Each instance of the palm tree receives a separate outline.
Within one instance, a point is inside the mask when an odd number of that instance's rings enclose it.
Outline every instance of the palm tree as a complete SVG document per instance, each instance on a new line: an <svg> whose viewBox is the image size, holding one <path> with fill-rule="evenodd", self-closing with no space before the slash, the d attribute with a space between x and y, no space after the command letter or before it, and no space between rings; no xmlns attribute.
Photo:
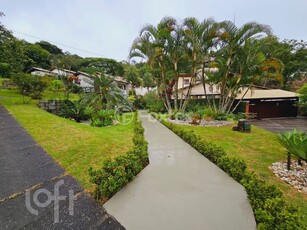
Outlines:
<svg viewBox="0 0 307 230"><path fill-rule="evenodd" d="M129 55L130 59L134 57L138 57L144 59L152 69L156 63L158 65L160 72L160 94L164 103L165 108L167 109L169 113L172 113L171 98L167 88L166 72L167 70L166 64L167 60L167 48L166 50L167 39L166 38L169 32L173 28L174 22L173 18L165 17L160 22L156 27L152 25L147 25L142 28L138 37L134 41Z"/></svg>
<svg viewBox="0 0 307 230"><path fill-rule="evenodd" d="M270 34L271 32L270 28L266 25L260 24L253 22L247 23L239 28L232 22L228 21L220 22L220 28L219 32L221 41L221 49L218 56L219 80L221 86L220 88L221 94L219 102L219 110L223 112L229 112L236 93L240 86L242 86L247 78L251 79L250 72L257 67L254 66L258 51L251 48L253 47L248 44L252 38L259 37L263 34Z"/></svg>
<svg viewBox="0 0 307 230"><path fill-rule="evenodd" d="M192 71L190 83L184 103L180 106L182 111L184 111L189 101L192 88L195 82L196 78L199 59L199 55L201 50L202 44L203 25L195 18L191 17L192 18L188 18L184 19L183 26L186 42L192 62Z"/></svg>
<svg viewBox="0 0 307 230"><path fill-rule="evenodd" d="M121 90L117 86L116 82L110 77L106 75L102 74L98 76L92 76L88 83L92 84L94 87L94 91L90 93L84 95L82 99L87 105L92 106L97 109L110 109L117 105L127 105L128 103Z"/></svg>

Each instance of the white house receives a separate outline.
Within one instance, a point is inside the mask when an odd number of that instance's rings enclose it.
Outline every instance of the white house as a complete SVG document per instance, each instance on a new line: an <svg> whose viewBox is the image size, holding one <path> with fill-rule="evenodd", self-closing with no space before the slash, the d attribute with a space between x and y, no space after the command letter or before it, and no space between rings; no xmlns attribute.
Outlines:
<svg viewBox="0 0 307 230"><path fill-rule="evenodd" d="M91 75L87 73L79 71L77 72L65 69L60 69L55 67L50 69L51 70L46 70L41 68L33 67L28 72L34 75L45 76L45 75L52 76L73 77L73 83L74 83L78 85L82 88L84 92L93 92L94 88L93 84L93 80L91 79ZM131 84L126 80L122 77L118 76L108 76L114 79L114 82L116 82L118 87L121 89L124 96L128 97L129 91L131 88Z"/></svg>
<svg viewBox="0 0 307 230"><path fill-rule="evenodd" d="M36 67L32 67L31 69L27 71L29 73L33 75L43 76L47 75L49 76L53 76L56 74L52 72L51 71Z"/></svg>
<svg viewBox="0 0 307 230"><path fill-rule="evenodd" d="M80 87L85 91L83 92L92 92L94 90L93 81L90 77L91 77L90 75L84 72L78 71L76 74L76 75L78 78L78 83Z"/></svg>
<svg viewBox="0 0 307 230"><path fill-rule="evenodd" d="M57 75L63 76L67 76L76 75L77 73L77 72L65 69L61 69L54 67L50 69L50 71Z"/></svg>

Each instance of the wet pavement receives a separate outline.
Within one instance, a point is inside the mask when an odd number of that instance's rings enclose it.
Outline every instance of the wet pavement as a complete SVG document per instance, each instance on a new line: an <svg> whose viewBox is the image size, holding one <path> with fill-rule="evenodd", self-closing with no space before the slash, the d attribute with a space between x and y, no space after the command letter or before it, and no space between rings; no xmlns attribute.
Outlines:
<svg viewBox="0 0 307 230"><path fill-rule="evenodd" d="M72 176L66 174L64 170L44 151L9 113L0 104L0 229L97 229L125 229L98 204L82 187Z"/></svg>
<svg viewBox="0 0 307 230"><path fill-rule="evenodd" d="M307 132L307 118L305 117L291 118L293 117L289 117L285 118L274 118L258 120L252 120L251 123L256 126L264 129L274 133L279 133L289 131L295 128L295 129L305 131Z"/></svg>
<svg viewBox="0 0 307 230"><path fill-rule="evenodd" d="M156 229L163 230L210 229L219 230L256 229L256 225L252 209L248 201L246 192L242 186L185 142L172 132L146 113L142 111L140 116L145 130L145 137L149 143L149 152L150 164L131 182L109 200L103 207L128 229L139 230L145 230Z"/></svg>

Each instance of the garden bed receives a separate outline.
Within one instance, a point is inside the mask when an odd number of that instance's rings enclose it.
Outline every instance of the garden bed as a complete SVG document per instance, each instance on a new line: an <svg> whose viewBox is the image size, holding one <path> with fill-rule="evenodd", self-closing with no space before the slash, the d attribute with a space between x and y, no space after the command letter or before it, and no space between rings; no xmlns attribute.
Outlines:
<svg viewBox="0 0 307 230"><path fill-rule="evenodd" d="M234 124L234 121L226 121L220 120L222 121L216 120L209 121L203 120L201 120L199 124L192 123L192 120L175 120L167 119L167 121L173 123L183 125L195 126L195 125L199 126L216 127L224 126L232 124Z"/></svg>
<svg viewBox="0 0 307 230"><path fill-rule="evenodd" d="M306 194L307 194L307 163L302 161L302 165L299 165L298 162L293 160L291 163L291 170L287 170L287 162L284 161L278 162L273 163L269 168L273 171L273 173L283 181L292 186L300 192Z"/></svg>

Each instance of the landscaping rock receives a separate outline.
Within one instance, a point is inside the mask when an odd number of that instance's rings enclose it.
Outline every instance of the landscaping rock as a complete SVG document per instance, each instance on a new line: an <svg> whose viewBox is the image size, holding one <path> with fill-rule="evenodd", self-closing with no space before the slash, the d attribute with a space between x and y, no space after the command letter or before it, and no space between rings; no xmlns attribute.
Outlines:
<svg viewBox="0 0 307 230"><path fill-rule="evenodd" d="M212 121L201 120L201 122L197 125L201 126L214 127L218 127L232 124L235 122L231 121L220 121L216 120ZM168 121L174 123L182 125L186 125L195 126L195 124L191 124L192 121L190 120L174 120L168 119Z"/></svg>
<svg viewBox="0 0 307 230"><path fill-rule="evenodd" d="M291 163L291 170L287 170L287 162L276 162L272 164L273 165L269 167L273 172L278 177L285 182L291 185L300 192L306 194L307 194L307 164L306 162L302 162L302 166L298 165L298 162L293 160Z"/></svg>

